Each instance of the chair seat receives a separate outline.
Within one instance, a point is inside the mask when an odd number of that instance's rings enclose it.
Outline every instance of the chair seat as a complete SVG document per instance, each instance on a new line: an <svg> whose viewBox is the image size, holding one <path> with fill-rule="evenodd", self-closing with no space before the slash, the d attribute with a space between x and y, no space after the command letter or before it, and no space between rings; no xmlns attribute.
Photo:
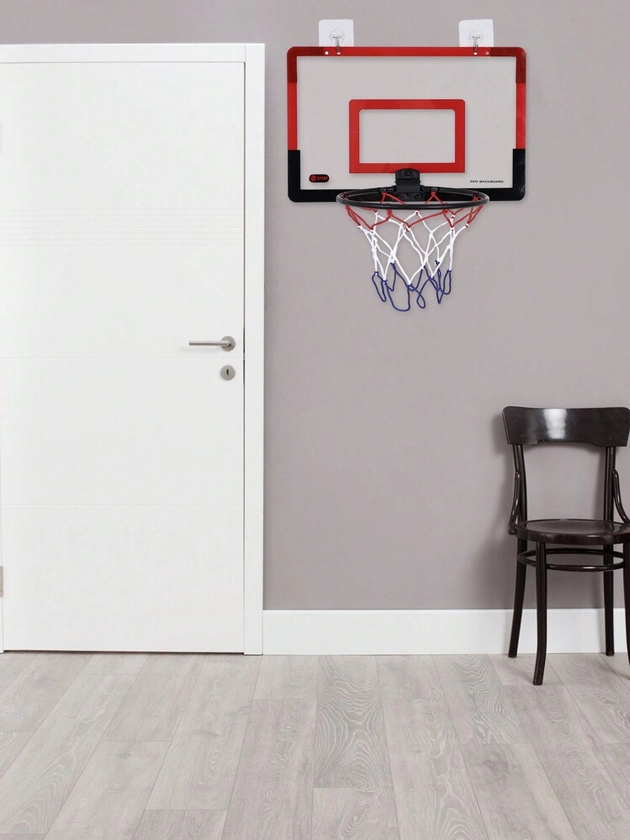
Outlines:
<svg viewBox="0 0 630 840"><path fill-rule="evenodd" d="M583 519L547 519L543 520L529 520L516 525L516 534L519 539L529 540L537 542L584 546L595 545L609 545L630 542L630 524L625 524L612 521Z"/></svg>

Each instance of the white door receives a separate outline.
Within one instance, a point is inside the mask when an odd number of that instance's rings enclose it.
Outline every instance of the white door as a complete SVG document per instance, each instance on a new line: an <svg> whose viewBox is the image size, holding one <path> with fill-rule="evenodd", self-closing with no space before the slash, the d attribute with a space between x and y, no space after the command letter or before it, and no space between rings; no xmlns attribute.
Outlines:
<svg viewBox="0 0 630 840"><path fill-rule="evenodd" d="M243 651L244 336L245 75L243 62L127 60L84 60L4 63L0 73L0 456L2 551L4 574L4 644L6 649L189 651ZM216 346L190 347L189 341L216 341L231 335L237 344L231 352ZM233 378L222 378L223 367L231 366Z"/></svg>

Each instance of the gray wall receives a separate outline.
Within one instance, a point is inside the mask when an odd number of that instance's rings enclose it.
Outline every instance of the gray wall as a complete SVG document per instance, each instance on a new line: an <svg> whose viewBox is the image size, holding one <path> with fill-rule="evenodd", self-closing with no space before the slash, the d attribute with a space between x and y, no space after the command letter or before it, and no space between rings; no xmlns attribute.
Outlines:
<svg viewBox="0 0 630 840"><path fill-rule="evenodd" d="M511 465L498 414L504 404L551 405L630 404L628 311L630 302L628 212L622 199L629 185L630 76L627 53L630 7L627 0L606 0L596 8L570 0L516 2L467 0L307 2L287 0L1 0L2 38L7 42L250 41L267 43L267 419L265 605L268 609L311 608L501 608L511 605L513 541L504 533L511 495ZM492 205L457 243L455 290L443 305L404 316L381 305L369 283L370 261L365 241L335 205L295 205L286 198L285 50L292 45L316 43L319 18L353 17L358 45L456 45L458 22L462 18L493 17L497 44L524 47L528 52L528 193L524 202ZM556 514L593 513L594 484L577 478L583 467L596 467L591 454L567 448L546 467L536 450L529 484ZM600 603L593 579L552 579L552 606L586 606ZM563 508L553 498L561 479L568 478L572 497ZM624 451L620 463L630 497L630 463Z"/></svg>

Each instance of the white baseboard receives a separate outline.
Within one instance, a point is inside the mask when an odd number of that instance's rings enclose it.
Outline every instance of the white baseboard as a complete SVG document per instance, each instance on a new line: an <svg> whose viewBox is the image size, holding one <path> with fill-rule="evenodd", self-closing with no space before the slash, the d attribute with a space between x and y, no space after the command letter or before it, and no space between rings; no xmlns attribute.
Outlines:
<svg viewBox="0 0 630 840"><path fill-rule="evenodd" d="M341 654L490 654L507 652L512 614L512 610L292 610L282 611L268 610L263 612L263 654L337 655ZM601 652L604 648L603 609L551 609L548 613L548 652ZM536 642L535 610L524 610L519 648L520 653L535 652ZM626 651L623 609L615 609L615 645L618 652Z"/></svg>

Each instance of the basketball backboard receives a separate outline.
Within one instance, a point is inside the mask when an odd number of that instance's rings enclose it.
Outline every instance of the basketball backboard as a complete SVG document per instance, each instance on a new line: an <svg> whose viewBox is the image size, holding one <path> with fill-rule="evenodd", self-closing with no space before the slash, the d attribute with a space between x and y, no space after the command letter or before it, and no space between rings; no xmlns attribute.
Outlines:
<svg viewBox="0 0 630 840"><path fill-rule="evenodd" d="M372 188L393 182L393 172L406 166L420 170L424 184L484 191L493 200L519 200L525 195L525 91L526 57L522 48L479 48L406 47L292 47L288 53L288 162L289 196L293 201L333 201L340 191Z"/></svg>

